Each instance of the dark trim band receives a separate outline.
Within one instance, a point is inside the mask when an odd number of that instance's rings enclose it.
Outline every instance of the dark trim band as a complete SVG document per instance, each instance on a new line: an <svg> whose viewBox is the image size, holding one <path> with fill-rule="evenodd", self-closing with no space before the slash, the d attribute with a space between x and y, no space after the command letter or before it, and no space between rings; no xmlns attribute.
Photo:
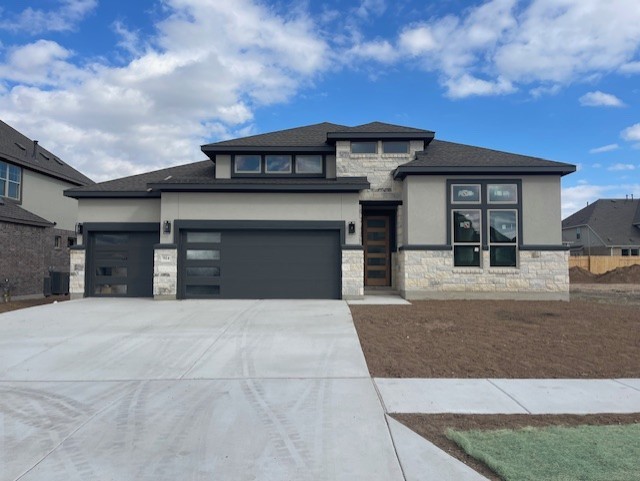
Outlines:
<svg viewBox="0 0 640 481"><path fill-rule="evenodd" d="M452 249L452 245L433 245L410 244L406 245L403 245L398 248L399 251L447 251Z"/></svg>
<svg viewBox="0 0 640 481"><path fill-rule="evenodd" d="M154 250L162 250L167 249L165 250L177 249L178 247L178 245L173 243L169 243L167 244L158 244L154 245Z"/></svg>
<svg viewBox="0 0 640 481"><path fill-rule="evenodd" d="M467 175L471 174L484 175L559 175L563 176L575 172L576 167L572 165L561 165L557 166L532 166L528 167L520 166L507 166L503 167L489 166L399 166L393 173L393 179L403 179L408 175Z"/></svg>
<svg viewBox="0 0 640 481"><path fill-rule="evenodd" d="M159 191L77 191L77 192L66 190L62 193L67 197L79 199L80 198L160 198L161 195Z"/></svg>
<svg viewBox="0 0 640 481"><path fill-rule="evenodd" d="M521 245L518 250L527 251L566 251L571 249L571 246L559 245Z"/></svg>
<svg viewBox="0 0 640 481"><path fill-rule="evenodd" d="M403 204L403 200L379 200L381 201L373 200L362 200L359 202L361 206L366 207L376 208L383 207L396 207Z"/></svg>
<svg viewBox="0 0 640 481"><path fill-rule="evenodd" d="M147 184L154 190L172 192L279 192L302 193L327 193L358 192L368 189L371 185L367 182L360 182L358 183L323 183L293 184L279 183L267 184L237 183L203 184L167 184L159 183Z"/></svg>
<svg viewBox="0 0 640 481"><path fill-rule="evenodd" d="M360 245L354 245L344 244L342 245L341 246L341 250L347 250L362 251L364 250L364 246Z"/></svg>

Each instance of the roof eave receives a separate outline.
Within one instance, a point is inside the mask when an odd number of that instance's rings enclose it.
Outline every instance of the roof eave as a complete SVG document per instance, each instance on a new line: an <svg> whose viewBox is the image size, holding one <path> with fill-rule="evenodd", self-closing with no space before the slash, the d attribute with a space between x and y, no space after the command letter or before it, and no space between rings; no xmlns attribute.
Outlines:
<svg viewBox="0 0 640 481"><path fill-rule="evenodd" d="M278 192L301 193L330 193L359 192L370 188L370 184L365 181L357 183L343 184L339 183L333 184L260 184L244 183L222 184L182 184L152 183L148 184L153 191L170 192Z"/></svg>
<svg viewBox="0 0 640 481"><path fill-rule="evenodd" d="M387 139L394 140L423 140L429 142L434 138L435 132L417 132L413 133L409 132L327 132L327 143L334 143L338 140L383 140Z"/></svg>
<svg viewBox="0 0 640 481"><path fill-rule="evenodd" d="M297 153L301 152L308 153L331 153L335 152L335 148L329 145L313 146L231 146L227 145L223 146L209 145L202 145L201 148L202 152L209 156L209 154L223 154L246 153L285 152Z"/></svg>
<svg viewBox="0 0 640 481"><path fill-rule="evenodd" d="M159 198L161 195L159 191L85 191L76 191L72 190L65 190L63 194L67 197L78 199L85 198Z"/></svg>
<svg viewBox="0 0 640 481"><path fill-rule="evenodd" d="M562 165L558 166L530 166L526 167L518 166L460 166L399 166L393 173L393 179L403 179L408 175L463 175L470 174L493 175L559 175L563 176L575 172L576 167L571 165Z"/></svg>

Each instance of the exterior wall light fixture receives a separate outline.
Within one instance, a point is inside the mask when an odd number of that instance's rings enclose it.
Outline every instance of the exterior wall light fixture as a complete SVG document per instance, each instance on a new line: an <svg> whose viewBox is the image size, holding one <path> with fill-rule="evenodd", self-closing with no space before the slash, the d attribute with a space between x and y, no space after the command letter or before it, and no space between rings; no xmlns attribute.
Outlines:
<svg viewBox="0 0 640 481"><path fill-rule="evenodd" d="M356 230L355 222L349 222L348 227L348 233L351 234L355 234Z"/></svg>
<svg viewBox="0 0 640 481"><path fill-rule="evenodd" d="M172 233L171 232L171 221L167 220L163 222L163 233L168 234Z"/></svg>

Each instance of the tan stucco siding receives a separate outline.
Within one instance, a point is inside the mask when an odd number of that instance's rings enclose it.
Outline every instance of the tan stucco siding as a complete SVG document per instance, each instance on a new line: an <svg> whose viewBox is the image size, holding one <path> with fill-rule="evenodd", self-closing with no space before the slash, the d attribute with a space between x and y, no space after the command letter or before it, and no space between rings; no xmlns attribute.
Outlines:
<svg viewBox="0 0 640 481"><path fill-rule="evenodd" d="M403 211L405 223L403 244L440 245L446 244L446 217L447 213L446 198L446 178L437 176L409 176L404 179L403 194Z"/></svg>
<svg viewBox="0 0 640 481"><path fill-rule="evenodd" d="M227 154L216 154L215 166L216 178L222 179L222 178L226 179L231 178L231 156Z"/></svg>
<svg viewBox="0 0 640 481"><path fill-rule="evenodd" d="M522 243L526 245L558 245L562 244L561 221L560 176L470 176L407 176L404 181L403 190L403 211L405 222L402 243L414 245L441 245L446 243L447 235L447 199L449 194L446 190L447 179L473 180L506 180L519 179L523 182L520 194L522 201L522 221L523 236Z"/></svg>
<svg viewBox="0 0 640 481"><path fill-rule="evenodd" d="M22 207L31 212L52 222L56 222L56 228L60 229L73 231L77 222L78 204L76 199L68 198L63 195L64 190L75 187L75 185L67 182L49 177L42 174L25 169L23 169L22 188Z"/></svg>
<svg viewBox="0 0 640 481"><path fill-rule="evenodd" d="M360 244L360 208L357 194L311 194L298 193L294 194L278 193L164 193L162 197L162 220L176 220L180 219L197 220L278 220L322 221L327 220L351 222L356 223L356 234L346 234L346 244ZM169 235L161 234L161 243L173 243L173 233Z"/></svg>
<svg viewBox="0 0 640 481"><path fill-rule="evenodd" d="M79 212L78 216L79 222L160 222L160 199L79 199Z"/></svg>
<svg viewBox="0 0 640 481"><path fill-rule="evenodd" d="M560 245L562 241L561 220L561 189L559 176L528 176L523 179L522 187L523 243L530 245Z"/></svg>

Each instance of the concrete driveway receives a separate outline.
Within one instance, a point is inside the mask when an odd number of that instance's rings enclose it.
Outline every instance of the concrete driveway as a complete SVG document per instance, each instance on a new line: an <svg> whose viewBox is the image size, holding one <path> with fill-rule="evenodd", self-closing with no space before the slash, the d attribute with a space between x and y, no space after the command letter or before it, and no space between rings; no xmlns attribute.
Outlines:
<svg viewBox="0 0 640 481"><path fill-rule="evenodd" d="M403 480L382 409L370 378L348 308L343 301L173 301L85 299L0 314L0 480L213 480Z"/></svg>

